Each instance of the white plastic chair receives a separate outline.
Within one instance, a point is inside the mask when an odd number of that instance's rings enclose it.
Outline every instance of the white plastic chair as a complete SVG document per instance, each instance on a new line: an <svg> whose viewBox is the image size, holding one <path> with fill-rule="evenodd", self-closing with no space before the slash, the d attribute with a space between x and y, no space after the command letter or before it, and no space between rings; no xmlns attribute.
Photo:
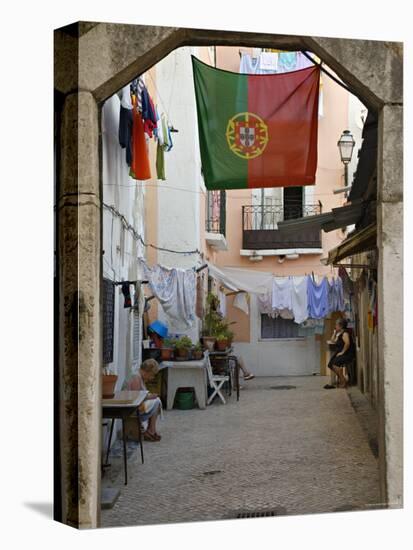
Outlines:
<svg viewBox="0 0 413 550"><path fill-rule="evenodd" d="M208 379L210 387L213 389L213 392L208 399L207 404L208 405L212 402L217 394L225 405L226 401L221 391L222 388L226 381L227 383L230 377L227 375L214 375L212 369L210 361L209 352L205 350L204 357Z"/></svg>

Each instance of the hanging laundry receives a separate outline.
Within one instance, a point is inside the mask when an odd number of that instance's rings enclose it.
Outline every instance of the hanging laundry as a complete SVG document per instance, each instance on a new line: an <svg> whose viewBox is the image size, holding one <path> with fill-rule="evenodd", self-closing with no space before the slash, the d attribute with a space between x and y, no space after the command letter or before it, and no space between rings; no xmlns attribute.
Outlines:
<svg viewBox="0 0 413 550"><path fill-rule="evenodd" d="M307 284L307 277L293 277L292 282L291 288L292 300L292 309L294 316L294 320L298 325L304 321L308 318L308 307Z"/></svg>
<svg viewBox="0 0 413 550"><path fill-rule="evenodd" d="M121 286L122 293L124 297L124 308L130 308L132 304L130 290L130 283L128 282L123 282Z"/></svg>
<svg viewBox="0 0 413 550"><path fill-rule="evenodd" d="M127 84L121 91L120 113L119 120L119 129L118 133L119 143L122 148L126 148L126 159L128 166L130 166L132 157L132 131L133 119L131 93L131 86Z"/></svg>
<svg viewBox="0 0 413 550"><path fill-rule="evenodd" d="M219 289L218 293L219 305L218 310L222 317L226 317L227 313L227 299L225 293L222 289Z"/></svg>
<svg viewBox="0 0 413 550"><path fill-rule="evenodd" d="M260 68L262 71L266 71L277 72L278 66L278 55L277 53L269 52L262 52L260 55L259 60L259 64Z"/></svg>
<svg viewBox="0 0 413 550"><path fill-rule="evenodd" d="M298 329L298 335L302 337L307 337L315 335L316 325L316 321L313 319L307 319L307 320L301 323Z"/></svg>
<svg viewBox="0 0 413 550"><path fill-rule="evenodd" d="M153 136L153 132L157 125L157 120L155 107L146 87L143 87L142 94L142 116L144 123L144 131L151 139Z"/></svg>
<svg viewBox="0 0 413 550"><path fill-rule="evenodd" d="M296 70L297 60L297 52L282 52L278 54L278 65L277 72L282 73Z"/></svg>
<svg viewBox="0 0 413 550"><path fill-rule="evenodd" d="M278 278L274 277L272 284L272 307L273 309L281 311L285 309L292 311L292 280L290 277L286 278Z"/></svg>
<svg viewBox="0 0 413 550"><path fill-rule="evenodd" d="M206 294L204 286L205 277L203 273L198 274L196 284L196 315L199 319L203 319L205 312L205 298Z"/></svg>
<svg viewBox="0 0 413 550"><path fill-rule="evenodd" d="M269 316L270 317L275 318L276 314L273 308L272 307L272 292L268 292L266 293L261 293L257 295L258 309L260 314L265 314Z"/></svg>
<svg viewBox="0 0 413 550"><path fill-rule="evenodd" d="M249 294L245 292L241 292L237 294L236 294L234 299L233 302L233 306L242 311L247 315L249 315Z"/></svg>
<svg viewBox="0 0 413 550"><path fill-rule="evenodd" d="M146 180L151 178L149 159L142 118L141 114L136 110L136 98L133 102L134 107L132 111L133 115L132 142L132 152L131 173L131 177L138 180Z"/></svg>
<svg viewBox="0 0 413 550"><path fill-rule="evenodd" d="M118 139L119 137L119 143L121 147L126 149L126 161L129 167L132 161L132 143L133 121L133 113L132 109L124 108L121 104L120 108L119 125Z"/></svg>
<svg viewBox="0 0 413 550"><path fill-rule="evenodd" d="M297 52L297 56L295 70L299 70L307 68L314 65L314 63L307 57L301 52Z"/></svg>
<svg viewBox="0 0 413 550"><path fill-rule="evenodd" d="M329 314L328 289L329 282L325 276L319 285L316 283L311 276L307 276L307 286L308 308L308 316L313 319L320 319L325 317Z"/></svg>
<svg viewBox="0 0 413 550"><path fill-rule="evenodd" d="M144 274L148 281L152 291L160 303L165 313L174 326L175 330L185 330L192 328L195 318L196 288L196 275L193 269L186 270L175 268L170 269L157 265L150 267L142 260Z"/></svg>
<svg viewBox="0 0 413 550"><path fill-rule="evenodd" d="M164 150L162 146L158 140L157 146L156 161L157 180L166 180L165 173L164 154Z"/></svg>
<svg viewBox="0 0 413 550"><path fill-rule="evenodd" d="M173 146L171 135L168 122L165 114L163 113L162 112L161 118L162 138L164 150L165 151L167 152L171 150Z"/></svg>
<svg viewBox="0 0 413 550"><path fill-rule="evenodd" d="M145 86L142 77L133 80L130 87L131 87L131 94L135 96L136 98L136 104L138 112L142 113L142 93Z"/></svg>

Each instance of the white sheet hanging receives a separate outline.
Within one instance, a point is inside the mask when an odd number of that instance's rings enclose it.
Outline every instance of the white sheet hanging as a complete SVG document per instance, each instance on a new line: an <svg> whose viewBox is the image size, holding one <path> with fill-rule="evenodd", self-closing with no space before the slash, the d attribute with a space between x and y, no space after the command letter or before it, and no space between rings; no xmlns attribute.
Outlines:
<svg viewBox="0 0 413 550"><path fill-rule="evenodd" d="M175 268L169 269L159 265L149 267L146 263L142 261L145 279L147 278L152 291L160 303L165 313L170 318L176 330L186 330L192 327L195 320L196 288L196 275L193 269L186 270Z"/></svg>
<svg viewBox="0 0 413 550"><path fill-rule="evenodd" d="M308 317L308 310L307 287L307 281L306 277L293 277L292 288L291 286L292 294L292 309L294 314L294 318L295 322L299 324L305 321Z"/></svg>
<svg viewBox="0 0 413 550"><path fill-rule="evenodd" d="M247 315L249 315L249 295L245 292L239 292L235 297L233 302L233 306L239 309L245 313Z"/></svg>
<svg viewBox="0 0 413 550"><path fill-rule="evenodd" d="M285 309L292 311L292 278L288 277L284 278L280 278L274 277L272 283L272 308L281 311Z"/></svg>

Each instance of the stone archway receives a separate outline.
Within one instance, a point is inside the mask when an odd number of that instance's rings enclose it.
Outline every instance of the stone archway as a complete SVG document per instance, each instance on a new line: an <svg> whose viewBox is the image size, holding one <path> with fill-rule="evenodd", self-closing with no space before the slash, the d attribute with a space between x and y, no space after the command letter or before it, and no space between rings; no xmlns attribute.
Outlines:
<svg viewBox="0 0 413 550"><path fill-rule="evenodd" d="M57 379L59 405L58 414L58 467L61 471L61 480L56 492L58 502L56 519L76 527L87 528L99 526L101 412L100 408L101 344L101 234L102 230L99 134L99 104L139 74L143 73L177 47L188 45L236 45L312 51L328 64L360 99L379 114L378 188L377 206L379 265L379 340L382 344L379 351L381 492L383 500L392 508L402 505L402 348L399 341L402 330L402 246L401 242L403 198L402 144L403 90L402 45L398 43L227 31L82 22L55 30L55 94L57 149L57 244L58 278L56 299L59 306L56 337L59 344Z"/></svg>

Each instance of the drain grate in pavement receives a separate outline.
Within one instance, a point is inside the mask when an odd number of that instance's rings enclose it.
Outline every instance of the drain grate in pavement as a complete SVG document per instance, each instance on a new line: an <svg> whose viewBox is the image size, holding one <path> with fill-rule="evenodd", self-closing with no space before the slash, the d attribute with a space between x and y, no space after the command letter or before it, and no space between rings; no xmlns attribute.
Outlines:
<svg viewBox="0 0 413 550"><path fill-rule="evenodd" d="M208 471L202 472L202 475L207 476L216 475L214 474L222 473L222 470L210 470L212 471Z"/></svg>
<svg viewBox="0 0 413 550"><path fill-rule="evenodd" d="M237 512L234 516L235 519L255 518L270 517L274 517L284 515L287 513L286 509L282 507L277 508L268 510L246 510Z"/></svg>
<svg viewBox="0 0 413 550"><path fill-rule="evenodd" d="M267 389L274 390L285 390L296 389L296 386L292 385L279 385L275 386L272 386Z"/></svg>

